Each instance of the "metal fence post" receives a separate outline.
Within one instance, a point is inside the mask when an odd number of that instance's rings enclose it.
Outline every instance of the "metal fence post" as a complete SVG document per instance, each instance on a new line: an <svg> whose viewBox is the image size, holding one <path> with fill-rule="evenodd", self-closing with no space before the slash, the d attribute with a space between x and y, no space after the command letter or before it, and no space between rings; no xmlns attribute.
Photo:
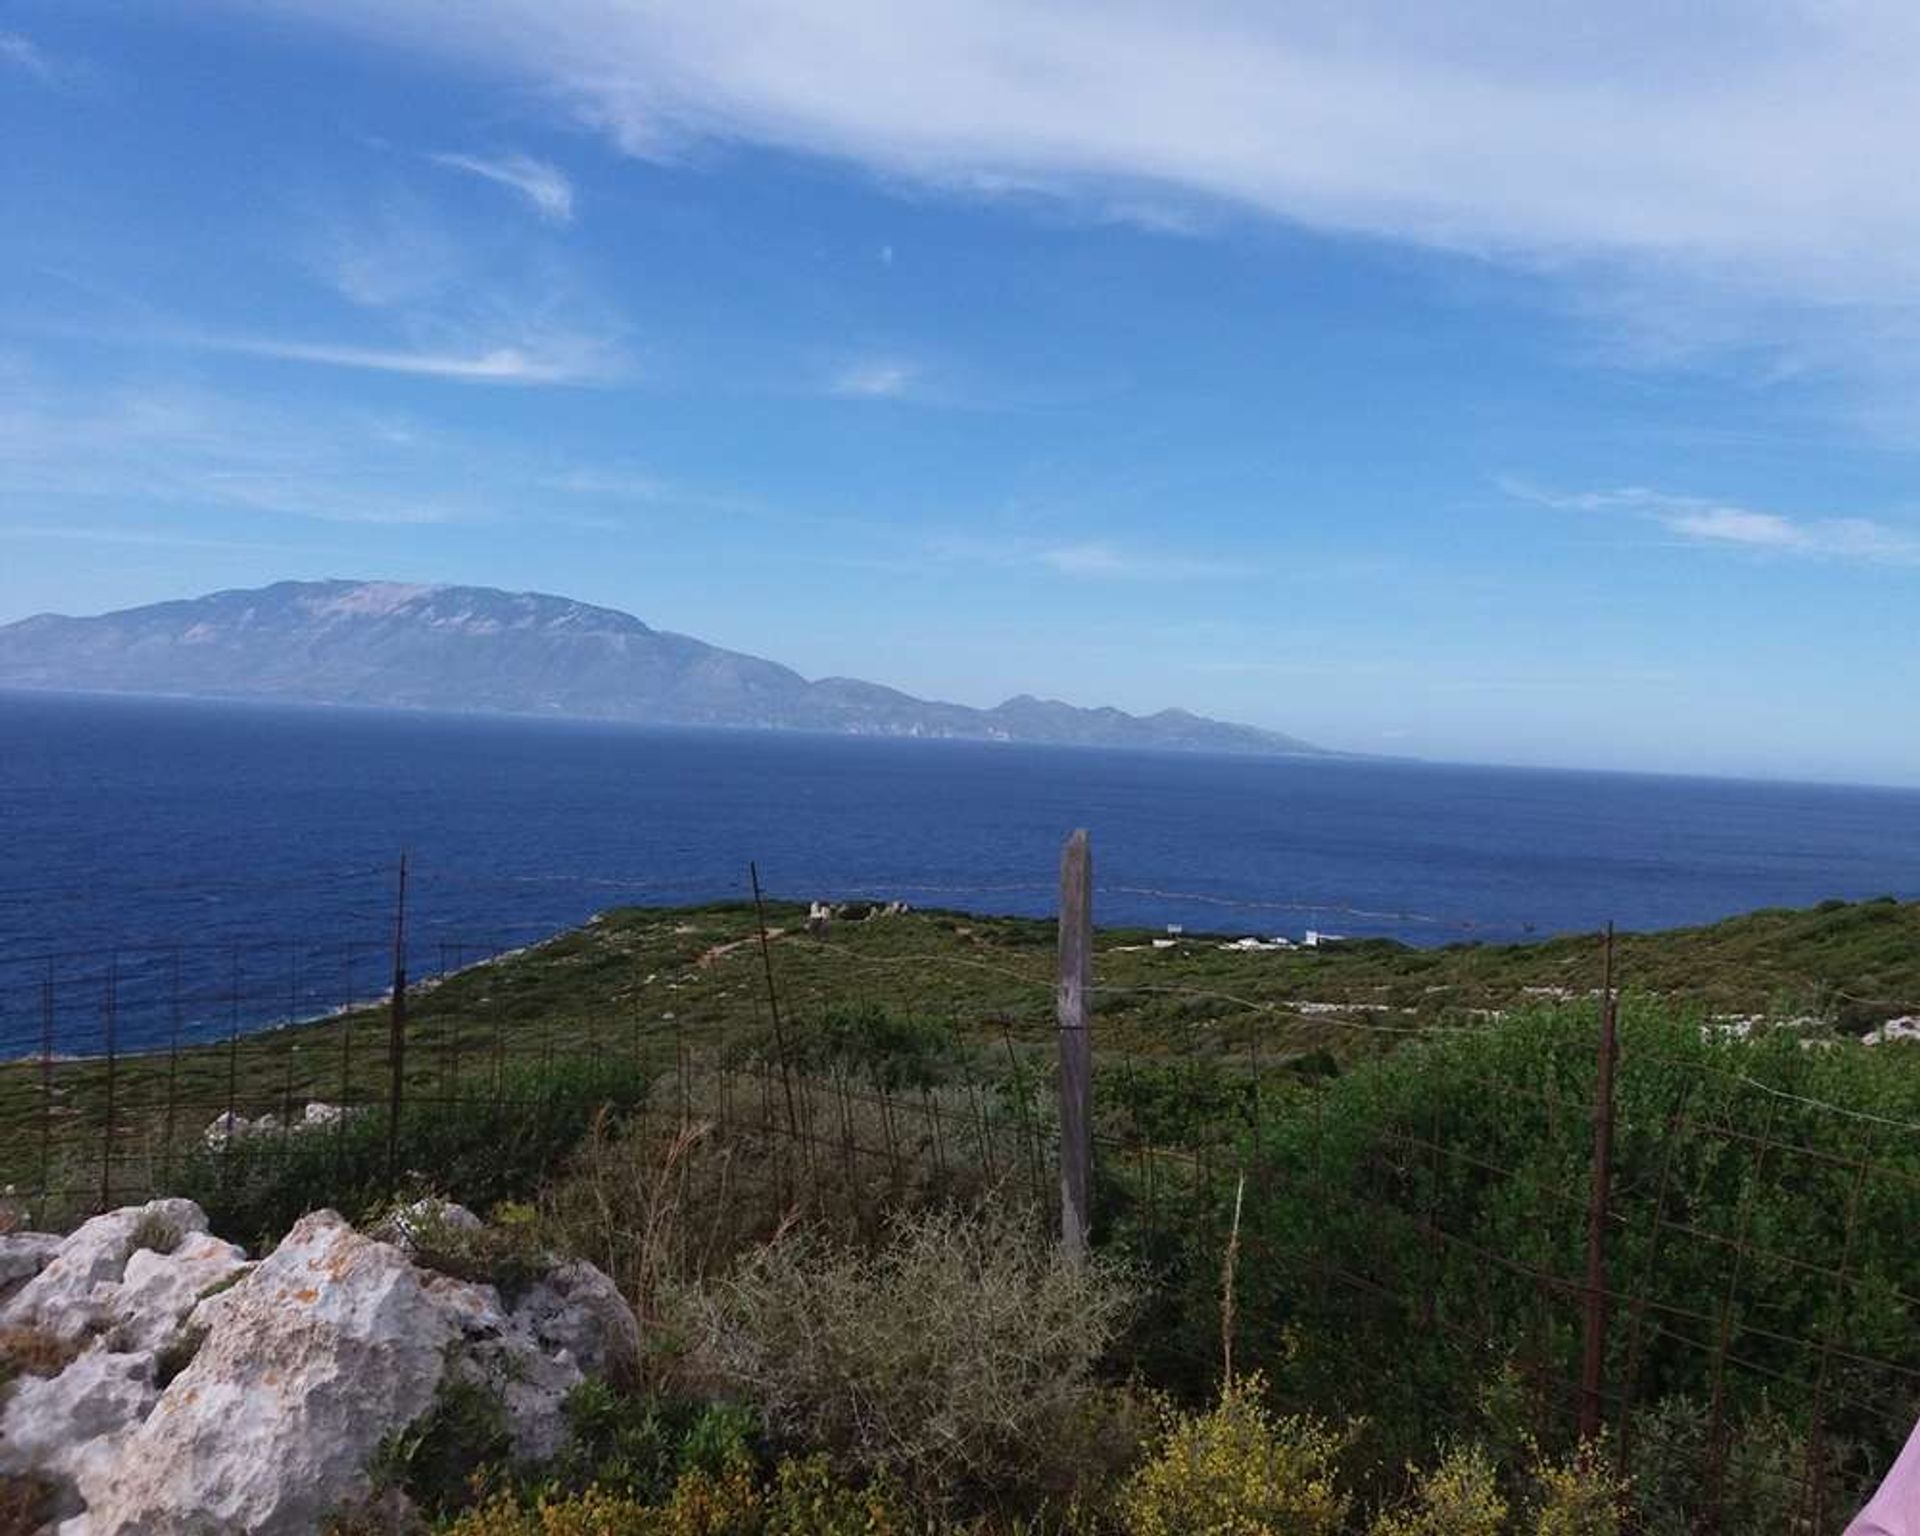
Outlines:
<svg viewBox="0 0 1920 1536"><path fill-rule="evenodd" d="M405 940L407 857L403 852L399 864L393 951L393 975L390 1012L390 1085L386 1156L388 1193L393 1193L398 1187L400 1122L404 1099L404 1064L407 974Z"/></svg>
<svg viewBox="0 0 1920 1536"><path fill-rule="evenodd" d="M1597 1074L1593 1114L1593 1170L1588 1222L1579 1434L1584 1441L1597 1437L1603 1420L1602 1393L1606 1338L1606 1273L1605 1252L1612 1167L1613 1103L1616 1051L1616 1013L1614 987L1614 929L1610 922L1605 935Z"/></svg>
<svg viewBox="0 0 1920 1536"><path fill-rule="evenodd" d="M99 1202L101 1211L111 1209L112 1174L115 1148L118 960L117 954L111 959L107 975L102 1014L104 1031L105 1061L104 1101Z"/></svg>
<svg viewBox="0 0 1920 1536"><path fill-rule="evenodd" d="M1091 1040L1088 1026L1092 985L1091 859L1088 832L1076 829L1064 847L1061 863L1057 990L1060 1114L1061 1239L1066 1253L1075 1260L1084 1258L1089 1246L1092 1148L1091 1143Z"/></svg>

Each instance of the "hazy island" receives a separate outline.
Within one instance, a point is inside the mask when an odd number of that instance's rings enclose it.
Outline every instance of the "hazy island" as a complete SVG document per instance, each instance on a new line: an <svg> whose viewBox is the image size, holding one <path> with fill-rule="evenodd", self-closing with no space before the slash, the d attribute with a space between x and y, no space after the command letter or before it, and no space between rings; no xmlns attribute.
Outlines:
<svg viewBox="0 0 1920 1536"><path fill-rule="evenodd" d="M262 700L627 721L650 724L814 731L873 736L968 739L1267 755L1311 754L1321 749L1287 735L1170 709L1143 716L1020 695L987 710L922 699L876 683L838 677L811 680L778 663L654 628L628 614L559 597L478 587L330 580L226 591L88 617L39 615L0 628L0 688Z"/></svg>

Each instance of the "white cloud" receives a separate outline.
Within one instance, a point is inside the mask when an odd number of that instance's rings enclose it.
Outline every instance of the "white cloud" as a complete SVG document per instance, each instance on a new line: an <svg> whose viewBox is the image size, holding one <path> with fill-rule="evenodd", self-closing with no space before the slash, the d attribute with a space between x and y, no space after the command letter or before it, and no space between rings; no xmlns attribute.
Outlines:
<svg viewBox="0 0 1920 1536"><path fill-rule="evenodd" d="M0 61L18 68L44 82L52 82L54 78L53 66L42 50L27 37L18 33L0 32Z"/></svg>
<svg viewBox="0 0 1920 1536"><path fill-rule="evenodd" d="M1742 277L1802 298L1907 296L1920 284L1920 190L1898 148L1920 139L1920 12L1903 0L1758 7L1745 0L1639 0L1575 9L1502 0L1414 8L1399 0L1307 0L1279 7L1215 0L1175 6L1128 0L825 0L801 8L764 0L416 0L274 0L280 9L530 81L633 153L661 157L702 138L780 145L940 183L1092 191L1104 207L1127 188L1237 203L1310 225L1558 263L1589 256L1654 259Z"/></svg>
<svg viewBox="0 0 1920 1536"><path fill-rule="evenodd" d="M1509 478L1500 482L1503 489L1517 498L1559 510L1630 515L1652 523L1687 542L1795 555L1903 565L1920 563L1920 535L1868 519L1796 517L1712 500L1640 487L1573 493L1549 491Z"/></svg>
<svg viewBox="0 0 1920 1536"><path fill-rule="evenodd" d="M861 360L847 364L833 374L828 383L829 393L849 398L895 399L907 396L918 378L919 370L911 364L899 360L879 358Z"/></svg>
<svg viewBox="0 0 1920 1536"><path fill-rule="evenodd" d="M518 153L498 158L490 158L454 153L439 153L429 157L435 164L463 171L509 189L524 198L542 218L549 222L564 225L572 222L574 215L574 188L566 174L551 163Z"/></svg>

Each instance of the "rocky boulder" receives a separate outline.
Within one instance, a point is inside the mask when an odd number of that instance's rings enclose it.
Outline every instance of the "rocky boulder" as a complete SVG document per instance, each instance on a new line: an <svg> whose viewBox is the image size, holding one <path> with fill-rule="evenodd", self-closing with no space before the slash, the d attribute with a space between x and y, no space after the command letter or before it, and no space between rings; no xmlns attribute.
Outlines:
<svg viewBox="0 0 1920 1536"><path fill-rule="evenodd" d="M41 1258L34 1273L0 1307L0 1325L74 1343L114 1330L123 1333L122 1348L151 1351L165 1347L207 1287L218 1284L246 1264L244 1250L208 1235L206 1215L191 1200L165 1199L96 1216L62 1239L39 1234L17 1234L0 1241L0 1272L21 1266L37 1251Z"/></svg>
<svg viewBox="0 0 1920 1536"><path fill-rule="evenodd" d="M170 1200L97 1217L51 1249L0 1312L0 1322L40 1329L78 1353L52 1375L22 1379L0 1409L0 1471L45 1477L64 1495L58 1536L178 1536L245 1532L284 1536L317 1532L331 1513L374 1492L368 1464L384 1441L418 1421L452 1385L477 1388L498 1402L517 1456L537 1461L566 1443L565 1400L586 1376L620 1370L640 1348L634 1316L606 1277L588 1264L546 1264L532 1278L517 1268L509 1298L468 1265L459 1276L423 1267L431 1258L359 1232L331 1211L309 1215L257 1266L206 1233L204 1216L188 1202ZM401 1228L429 1223L439 1232L479 1232L479 1222L458 1207L412 1208ZM180 1232L169 1252L128 1246L136 1233Z"/></svg>

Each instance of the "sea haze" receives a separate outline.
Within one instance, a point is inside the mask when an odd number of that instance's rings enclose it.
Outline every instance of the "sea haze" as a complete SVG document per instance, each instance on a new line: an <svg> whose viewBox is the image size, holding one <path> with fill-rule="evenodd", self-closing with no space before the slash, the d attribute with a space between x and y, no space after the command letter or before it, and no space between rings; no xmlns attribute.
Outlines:
<svg viewBox="0 0 1920 1536"><path fill-rule="evenodd" d="M0 693L0 1043L28 1049L39 1037L44 980L56 978L56 1034L76 1041L97 1030L106 968L119 964L123 1040L150 1041L165 1028L162 977L183 968L188 1035L300 1015L383 986L395 862L402 848L412 857L412 968L416 975L550 933L616 904L741 898L754 860L769 891L785 898L872 898L1030 915L1052 910L1058 844L1075 825L1094 831L1099 921L1297 936L1309 928L1434 944L1601 926L1648 928L1707 921L1763 905L1920 892L1920 792L1315 758L1260 758L527 721L328 709Z"/></svg>

